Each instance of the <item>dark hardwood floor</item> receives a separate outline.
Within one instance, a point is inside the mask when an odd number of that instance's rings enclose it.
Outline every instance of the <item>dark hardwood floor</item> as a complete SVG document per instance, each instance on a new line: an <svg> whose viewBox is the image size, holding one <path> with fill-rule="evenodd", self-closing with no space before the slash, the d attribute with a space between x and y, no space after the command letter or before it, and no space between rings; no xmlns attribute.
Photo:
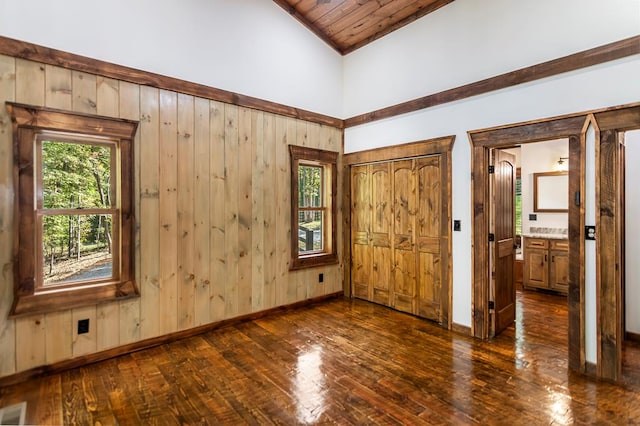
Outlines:
<svg viewBox="0 0 640 426"><path fill-rule="evenodd" d="M517 324L495 339L483 342L442 329L426 321L363 301L339 299L223 328L205 334L29 382L0 389L0 407L27 400L27 422L35 424L316 424L640 424L640 381L631 378L619 385L599 382L567 371L566 298L528 292L518 293ZM637 346L625 354L627 376L639 373L640 358Z"/></svg>

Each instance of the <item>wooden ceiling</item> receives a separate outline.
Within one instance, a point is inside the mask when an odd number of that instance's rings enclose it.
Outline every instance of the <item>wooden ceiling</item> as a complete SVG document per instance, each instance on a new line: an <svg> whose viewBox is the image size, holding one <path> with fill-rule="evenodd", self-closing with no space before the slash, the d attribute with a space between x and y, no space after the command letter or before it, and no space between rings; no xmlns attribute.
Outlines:
<svg viewBox="0 0 640 426"><path fill-rule="evenodd" d="M349 53L446 5L454 0L273 0L279 5L301 22L327 43L343 55Z"/></svg>

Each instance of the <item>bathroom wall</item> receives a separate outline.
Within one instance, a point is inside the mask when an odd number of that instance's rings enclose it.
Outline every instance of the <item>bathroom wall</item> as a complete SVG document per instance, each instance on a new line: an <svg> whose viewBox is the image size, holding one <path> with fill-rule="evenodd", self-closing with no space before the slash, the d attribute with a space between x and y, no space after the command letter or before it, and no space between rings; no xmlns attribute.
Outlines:
<svg viewBox="0 0 640 426"><path fill-rule="evenodd" d="M522 205L523 220L522 224L523 228L523 234L532 233L530 228L559 228L564 229L568 228L568 213L546 213L534 211L534 190L533 173L558 171L558 161L560 157L568 157L568 139L563 139L522 145L521 150ZM536 214L536 220L530 219L529 214Z"/></svg>

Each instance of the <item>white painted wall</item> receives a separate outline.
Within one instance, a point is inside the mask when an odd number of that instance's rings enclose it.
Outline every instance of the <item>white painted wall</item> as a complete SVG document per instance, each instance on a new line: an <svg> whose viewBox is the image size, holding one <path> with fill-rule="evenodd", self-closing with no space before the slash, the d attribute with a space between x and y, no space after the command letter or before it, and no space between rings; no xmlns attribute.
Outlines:
<svg viewBox="0 0 640 426"><path fill-rule="evenodd" d="M345 151L350 152L420 140L451 134L457 135L452 155L453 159L453 200L452 207L453 219L462 219L462 232L453 232L453 322L464 325L471 325L471 212L470 174L471 154L467 134L468 130L479 129L498 125L525 121L596 108L635 102L640 98L640 55L632 58L614 62L473 98L466 100L352 128L345 130Z"/></svg>
<svg viewBox="0 0 640 426"><path fill-rule="evenodd" d="M345 57L345 114L349 116L415 98L505 72L636 35L640 32L640 0L597 1L567 0L560 2L549 0L489 0L485 1L457 0L446 7ZM462 219L462 232L453 232L453 322L471 326L471 187L470 170L471 156L467 133L471 130L537 119L615 105L637 102L640 98L640 55L631 57L436 107L347 129L345 133L345 153L453 134L457 137L453 151L453 219ZM586 337L591 343L595 333Z"/></svg>
<svg viewBox="0 0 640 426"><path fill-rule="evenodd" d="M626 304L626 330L640 335L640 262L638 262L638 253L640 253L640 184L640 166L640 131L636 130L625 133L626 155L626 248Z"/></svg>
<svg viewBox="0 0 640 426"><path fill-rule="evenodd" d="M417 21L346 56L344 74L344 112L348 117L483 79L636 35L640 32L640 1L636 0L458 0Z"/></svg>
<svg viewBox="0 0 640 426"><path fill-rule="evenodd" d="M521 146L521 171L522 193L522 217L523 234L531 233L530 228L535 227L559 228L568 229L568 213L554 213L534 212L534 192L533 173L557 171L555 167L560 157L568 157L568 139L557 140L526 144ZM529 218L529 214L536 214L537 220L532 222Z"/></svg>
<svg viewBox="0 0 640 426"><path fill-rule="evenodd" d="M584 296L585 314L585 360L595 365L597 362L597 320L596 263L596 240L585 240L585 292ZM591 124L587 130L585 145L585 194L583 198L585 210L585 225L590 226L595 226L596 222L596 188L595 184L596 168L596 139L595 130Z"/></svg>
<svg viewBox="0 0 640 426"><path fill-rule="evenodd" d="M342 116L342 57L273 2L264 0L115 0L107 1L61 0L0 0L0 35L102 60L260 98L333 116Z"/></svg>

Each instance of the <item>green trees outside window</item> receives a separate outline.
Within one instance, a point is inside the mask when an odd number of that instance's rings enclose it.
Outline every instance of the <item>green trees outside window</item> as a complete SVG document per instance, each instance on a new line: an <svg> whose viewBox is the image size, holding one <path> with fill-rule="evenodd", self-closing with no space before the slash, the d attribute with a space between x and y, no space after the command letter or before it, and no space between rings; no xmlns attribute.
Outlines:
<svg viewBox="0 0 640 426"><path fill-rule="evenodd" d="M301 164L298 169L298 205L299 209L298 228L298 250L300 254L306 254L323 250L324 220L323 189L323 168L320 166Z"/></svg>
<svg viewBox="0 0 640 426"><path fill-rule="evenodd" d="M41 155L40 179L42 190L42 225L43 285L47 286L85 279L100 279L112 277L113 214L112 210L115 206L112 179L116 146L112 143L88 143L42 139L38 144ZM90 210L92 214L84 214Z"/></svg>

